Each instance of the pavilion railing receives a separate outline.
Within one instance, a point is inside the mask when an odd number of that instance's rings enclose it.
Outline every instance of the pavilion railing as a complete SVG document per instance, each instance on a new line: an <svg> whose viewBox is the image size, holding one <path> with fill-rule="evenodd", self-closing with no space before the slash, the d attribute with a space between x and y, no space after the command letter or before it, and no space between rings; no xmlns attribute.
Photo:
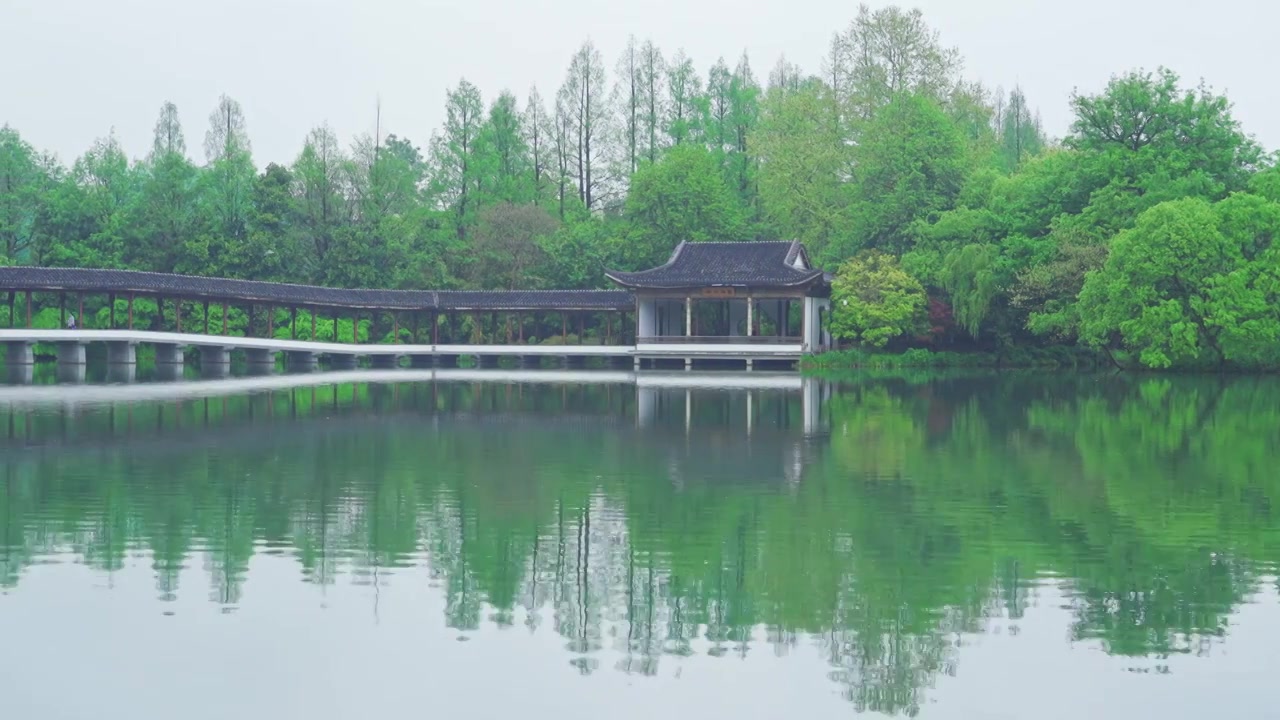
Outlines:
<svg viewBox="0 0 1280 720"><path fill-rule="evenodd" d="M754 336L642 336L637 339L637 344L737 344L760 345L797 345L803 343L802 337Z"/></svg>

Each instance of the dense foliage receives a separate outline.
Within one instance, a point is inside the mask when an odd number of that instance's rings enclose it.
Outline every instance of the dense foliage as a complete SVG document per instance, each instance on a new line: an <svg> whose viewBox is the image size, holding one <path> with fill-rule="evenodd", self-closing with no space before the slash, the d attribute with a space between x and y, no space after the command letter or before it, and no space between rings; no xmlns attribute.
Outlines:
<svg viewBox="0 0 1280 720"><path fill-rule="evenodd" d="M345 145L324 124L308 134L294 163L255 168L244 114L236 101L223 96L209 118L200 165L190 158L177 107L162 106L149 152L133 160L110 134L68 166L30 146L13 128L0 129L0 263L121 267L346 286L520 288L603 286L605 268L638 269L661 261L680 240L795 238L808 243L813 258L832 271L865 249L889 253L926 290L931 313L955 320L940 333L875 335L873 345L1001 352L1011 347L1087 343L1149 367L1271 367L1279 316L1271 283L1280 183L1271 158L1239 127L1226 98L1163 69L1117 74L1100 93L1073 95L1074 123L1060 142L1046 137L1022 90L990 90L962 76L962 60L914 10L861 8L849 26L833 35L829 57L816 75L782 59L762 83L745 54L732 66L721 59L703 76L682 51L668 56L650 42L630 41L611 72L590 41L573 54L562 86L546 100L534 87L523 100L504 90L487 104L479 88L463 79L445 95L445 122L421 148L402 135L374 132ZM1172 238L1183 245L1151 268L1147 249ZM1132 281L1140 298L1121 295Z"/></svg>

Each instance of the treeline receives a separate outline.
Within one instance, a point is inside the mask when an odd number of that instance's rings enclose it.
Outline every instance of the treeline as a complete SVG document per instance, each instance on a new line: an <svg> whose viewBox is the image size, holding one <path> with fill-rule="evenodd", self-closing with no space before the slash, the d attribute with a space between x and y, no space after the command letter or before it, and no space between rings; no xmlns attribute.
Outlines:
<svg viewBox="0 0 1280 720"><path fill-rule="evenodd" d="M311 130L292 165L254 166L244 112L225 96L210 115L200 166L191 160L177 108L163 105L147 156L133 161L110 134L68 167L34 149L10 128L0 132L0 262L119 267L332 285L487 289L602 286L604 268L636 269L659 263L679 241L800 238L827 269L841 269L833 328L841 338L873 347L1006 348L1014 345L1091 344L1151 366L1273 366L1280 336L1272 233L1280 226L1280 183L1271 158L1239 127L1225 98L1163 70L1117 75L1099 95L1073 94L1074 124L1061 142L1048 139L1022 90L993 90L963 77L960 52L943 44L918 11L862 8L848 26L833 34L827 59L811 74L783 59L762 77L745 54L701 72L686 55L633 39L608 63L589 41L573 54L562 86L545 97L534 87L521 98L505 90L489 100L466 79L447 92L445 122L423 145L379 128L345 145L326 124Z"/></svg>

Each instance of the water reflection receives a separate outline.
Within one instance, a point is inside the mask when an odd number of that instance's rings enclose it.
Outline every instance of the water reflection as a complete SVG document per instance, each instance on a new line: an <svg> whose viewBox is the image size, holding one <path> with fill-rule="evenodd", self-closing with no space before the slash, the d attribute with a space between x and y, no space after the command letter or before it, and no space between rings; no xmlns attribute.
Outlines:
<svg viewBox="0 0 1280 720"><path fill-rule="evenodd" d="M924 376L778 383L776 387L700 389L686 377L613 383L337 382L311 377L271 379L296 385L242 394L191 394L147 401L39 402L1 395L0 584L17 593L31 564L65 558L111 574L139 551L150 558L159 601L178 599L194 572L208 577L210 600L228 607L273 601L252 591L251 559L261 553L287 554L317 588L353 581L395 593L401 573L425 567L445 600L442 622L462 633L515 626L556 634L576 671L657 674L665 659L698 654L729 658L816 645L830 665L830 679L854 708L912 715L937 679L963 666L962 638L1002 625L1014 634L1047 588L1063 595L1071 617L1070 640L1095 643L1108 653L1160 660L1176 654L1210 655L1226 634L1230 617L1273 579L1280 536L1271 508L1280 497L1280 383L1273 380L1022 376L947 378Z"/></svg>

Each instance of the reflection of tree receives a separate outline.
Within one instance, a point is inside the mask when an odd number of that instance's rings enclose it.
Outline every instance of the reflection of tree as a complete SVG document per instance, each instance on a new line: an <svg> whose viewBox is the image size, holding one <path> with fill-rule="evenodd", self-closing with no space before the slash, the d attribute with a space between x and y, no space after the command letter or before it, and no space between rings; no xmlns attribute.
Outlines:
<svg viewBox="0 0 1280 720"><path fill-rule="evenodd" d="M149 548L160 597L173 599L183 567L204 568L212 577L216 602L235 604L255 552L289 553L309 581L324 586L347 577L393 587L396 568L426 564L441 585L447 626L468 631L490 623L558 633L576 670L592 673L606 644L618 651L617 670L654 675L665 658L703 651L731 663L755 649L775 653L815 645L831 665L830 677L856 709L914 715L937 676L958 671L958 638L984 629L988 617L1033 614L1034 589L1046 574L1060 576L1074 614L1072 636L1127 655L1207 652L1280 544L1270 509L1280 499L1275 450L1280 418L1280 384L1273 380L969 378L915 376L861 381L841 390L826 408L831 430L794 484L785 483L784 458L795 457L798 397L755 394L752 436L745 434L746 403L732 393L692 394L691 430L685 436L684 390L663 398L652 427L634 431L634 405L619 388L540 388L495 385L351 386L204 402L134 405L126 413L92 408L69 420L23 411L23 443L46 441L51 447L6 454L0 477L0 584L13 586L26 565L54 552L75 552L95 568L113 572L131 550ZM135 430L122 441L127 416Z"/></svg>

